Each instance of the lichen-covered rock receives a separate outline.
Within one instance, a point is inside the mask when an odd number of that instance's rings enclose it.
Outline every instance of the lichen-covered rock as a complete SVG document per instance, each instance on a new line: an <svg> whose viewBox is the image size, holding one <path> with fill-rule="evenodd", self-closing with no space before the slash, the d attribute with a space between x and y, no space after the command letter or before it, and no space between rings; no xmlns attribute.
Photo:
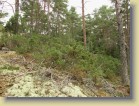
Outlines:
<svg viewBox="0 0 139 106"><path fill-rule="evenodd" d="M68 97L68 96L64 94L60 94L56 97Z"/></svg>
<svg viewBox="0 0 139 106"><path fill-rule="evenodd" d="M61 91L65 94L72 97L86 97L86 95L85 95L81 92L81 88L77 86L75 86L71 83L69 83L69 86L65 86Z"/></svg>
<svg viewBox="0 0 139 106"><path fill-rule="evenodd" d="M39 81L39 85L37 82L38 85L35 85L33 77L29 75L22 77L20 81L12 86L12 87L7 90L7 96L24 97L85 97L87 96L83 94L80 87L76 86L71 83L70 83L67 85L62 88L64 89L60 89L56 83L57 82L51 81L50 80L40 83Z"/></svg>
<svg viewBox="0 0 139 106"><path fill-rule="evenodd" d="M53 70L49 68L48 69L45 67L41 67L38 69L32 71L42 72L40 73L34 74L27 73L30 71L28 67L27 69L24 63L27 63L27 65L31 65L31 69L32 68L32 64L25 59L24 57L17 54L13 51L8 51L7 48L4 48L4 51L0 51L0 75L4 76L4 79L8 74L8 79L13 82L12 83L11 85L9 82L10 86L7 84L4 86L2 90L0 88L0 93L2 93L5 95L3 96L21 97L67 97L71 96L76 97L85 97L80 88L81 87L76 86L71 83L64 83L63 78L66 76L58 77L60 75L54 69L54 77L52 80L50 77L51 72L53 72ZM13 81L9 78L13 77ZM1 80L3 86L3 80ZM33 66L35 66L34 64L33 62ZM41 80L44 79L46 80ZM36 69L35 67L34 69ZM56 73L56 77L55 75ZM5 51L7 52L4 52Z"/></svg>

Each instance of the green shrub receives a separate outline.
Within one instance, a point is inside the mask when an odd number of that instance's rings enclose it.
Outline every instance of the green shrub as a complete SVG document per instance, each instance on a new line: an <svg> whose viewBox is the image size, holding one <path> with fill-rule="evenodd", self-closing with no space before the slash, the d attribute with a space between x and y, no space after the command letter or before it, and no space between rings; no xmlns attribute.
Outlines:
<svg viewBox="0 0 139 106"><path fill-rule="evenodd" d="M5 40L7 42L11 42L8 44L12 45L12 48L18 52L23 54L28 52L32 53L33 58L34 58L39 62L43 62L43 65L47 66L45 67L50 67L50 66L59 70L67 71L71 73L73 73L77 76L83 75L86 73L88 76L93 77L106 77L110 79L114 78L118 73L120 63L118 59L112 57L107 55L98 54L94 54L90 52L86 49L84 47L80 42L78 42L71 38L67 35L55 36L56 37L50 36L43 36L35 35L25 36L15 35L10 37Z"/></svg>

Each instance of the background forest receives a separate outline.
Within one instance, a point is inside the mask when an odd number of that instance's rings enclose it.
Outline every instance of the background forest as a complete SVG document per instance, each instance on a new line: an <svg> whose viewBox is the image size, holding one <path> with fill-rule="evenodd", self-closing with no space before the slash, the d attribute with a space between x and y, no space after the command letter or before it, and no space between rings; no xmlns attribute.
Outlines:
<svg viewBox="0 0 139 106"><path fill-rule="evenodd" d="M84 7L87 0L81 0L82 4L82 14L77 14L76 7L72 7L68 9L68 0L43 0L43 3L39 0L15 0L15 6L14 15L4 24L2 19L9 13L0 12L0 50L4 47L8 48L11 51L15 51L19 54L23 55L26 59L30 59L35 60L34 62L44 67L48 68L50 67L57 70L61 72L70 74L73 79L78 81L81 84L83 84L83 79L87 78L99 85L101 85L98 79L105 79L113 84L129 86L130 62L130 0L110 0L113 6L109 7L104 5L98 9L94 10L93 14L89 14L85 15L85 11ZM2 0L1 0L0 5L7 2Z"/></svg>

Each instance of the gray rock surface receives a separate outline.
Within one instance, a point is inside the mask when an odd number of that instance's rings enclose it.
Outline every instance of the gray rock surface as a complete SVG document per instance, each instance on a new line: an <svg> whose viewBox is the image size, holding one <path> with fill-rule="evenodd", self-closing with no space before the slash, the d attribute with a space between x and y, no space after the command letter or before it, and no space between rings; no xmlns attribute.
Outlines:
<svg viewBox="0 0 139 106"><path fill-rule="evenodd" d="M8 89L6 95L12 97L12 96L15 97L88 97L82 93L82 89L80 87L76 86L71 83L70 83L62 88L63 89L59 89L58 85L57 84L56 86L54 81L47 80L49 81L41 82L43 83L39 82L40 81L34 83L33 77L30 75L26 75L28 76L23 76L20 81L16 83L11 87Z"/></svg>

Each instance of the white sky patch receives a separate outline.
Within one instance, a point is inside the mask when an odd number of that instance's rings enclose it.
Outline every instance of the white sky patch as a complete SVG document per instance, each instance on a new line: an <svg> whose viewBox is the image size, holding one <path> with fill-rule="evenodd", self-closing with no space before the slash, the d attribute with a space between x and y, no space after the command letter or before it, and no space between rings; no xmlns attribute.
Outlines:
<svg viewBox="0 0 139 106"><path fill-rule="evenodd" d="M112 6L112 4L110 0L84 0L85 2L85 14L92 14L95 9L99 9L102 5ZM82 5L81 2L82 4L82 0L69 0L69 4L68 2L69 7L73 6L76 7L76 10L78 14L82 14L82 7L81 9Z"/></svg>

